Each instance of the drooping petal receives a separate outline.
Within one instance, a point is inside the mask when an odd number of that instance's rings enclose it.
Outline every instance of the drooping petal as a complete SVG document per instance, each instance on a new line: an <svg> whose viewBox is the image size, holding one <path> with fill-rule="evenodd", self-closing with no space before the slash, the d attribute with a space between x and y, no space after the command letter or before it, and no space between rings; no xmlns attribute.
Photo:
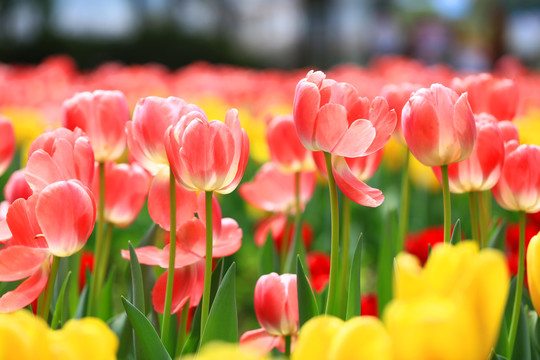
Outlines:
<svg viewBox="0 0 540 360"><path fill-rule="evenodd" d="M25 307L37 299L47 284L50 267L48 261L45 261L36 273L21 283L15 290L5 293L0 299L0 313L7 313L15 311Z"/></svg>
<svg viewBox="0 0 540 360"><path fill-rule="evenodd" d="M173 287L172 300L171 313L175 313L179 311L189 298L191 294L191 292L196 280L196 268L193 266L187 266L179 269L175 269ZM157 312L162 314L164 310L167 277L168 271L165 271L158 279L155 284L152 293L152 301L154 308Z"/></svg>
<svg viewBox="0 0 540 360"><path fill-rule="evenodd" d="M375 207L379 206L384 201L384 197L381 191L377 189L369 187L368 185L356 178L349 168L344 157L334 156L332 158L333 173L337 185L340 189L348 198L357 203L364 206Z"/></svg>
<svg viewBox="0 0 540 360"><path fill-rule="evenodd" d="M38 194L34 194L26 200L22 199L17 199L9 208L6 217L6 222L12 236L11 245L19 245L40 248L47 248L48 246L42 235L42 231L36 217L35 209L38 199Z"/></svg>
<svg viewBox="0 0 540 360"><path fill-rule="evenodd" d="M240 341L240 346L248 348L258 352L261 356L269 353L272 349L277 347L280 340L279 336L269 334L266 330L261 328L262 329L251 330L246 332L241 336Z"/></svg>
<svg viewBox="0 0 540 360"><path fill-rule="evenodd" d="M0 250L0 281L14 281L26 278L38 271L46 259L50 256L47 250L15 245Z"/></svg>
<svg viewBox="0 0 540 360"><path fill-rule="evenodd" d="M168 267L168 254L164 254L164 251L154 246L145 246L134 249L140 264L151 265L155 265L160 266L166 268ZM121 250L121 254L123 258L128 260L130 259L130 255L129 251L125 250Z"/></svg>

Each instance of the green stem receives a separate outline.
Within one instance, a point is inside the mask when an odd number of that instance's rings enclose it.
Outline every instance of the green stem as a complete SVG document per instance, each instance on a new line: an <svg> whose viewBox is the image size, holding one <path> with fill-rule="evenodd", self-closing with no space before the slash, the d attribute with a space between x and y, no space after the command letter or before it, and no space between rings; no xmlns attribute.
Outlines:
<svg viewBox="0 0 540 360"><path fill-rule="evenodd" d="M40 311L40 315L47 323L48 319L51 301L57 274L60 260L59 257L52 255L52 262L48 280L46 288L44 294L42 305Z"/></svg>
<svg viewBox="0 0 540 360"><path fill-rule="evenodd" d="M481 243L479 222L478 213L478 199L477 192L473 191L468 193L471 222L472 232L472 240L479 242L479 247L482 248L483 244Z"/></svg>
<svg viewBox="0 0 540 360"><path fill-rule="evenodd" d="M170 336L171 328L171 313L172 297L174 282L175 265L176 245L176 181L172 169L170 169L169 180L170 219L169 254L168 274L167 275L165 300L164 307L163 320L161 330L161 340L167 350L171 355L172 349L172 341Z"/></svg>
<svg viewBox="0 0 540 360"><path fill-rule="evenodd" d="M180 316L180 321L177 339L176 358L176 360L180 358L184 343L186 336L186 331L189 314L189 302L190 304L189 298L186 303L182 308Z"/></svg>
<svg viewBox="0 0 540 360"><path fill-rule="evenodd" d="M490 213L490 209L488 207L488 203L490 206L490 202L491 196L490 191L486 191L477 193L478 205L480 218L479 222L480 226L480 243L482 244L482 248L486 248L488 244L489 222ZM487 196L487 202L486 199L486 194Z"/></svg>
<svg viewBox="0 0 540 360"><path fill-rule="evenodd" d="M341 316L345 317L346 308L347 292L349 280L349 258L350 236L351 203L349 199L345 195L343 198L343 204L342 213L343 217L342 226L342 242L341 266L340 293L340 306L339 310Z"/></svg>
<svg viewBox="0 0 540 360"><path fill-rule="evenodd" d="M290 335L286 335L284 336L285 340L285 355L286 359L288 359L290 358L291 350L291 337Z"/></svg>
<svg viewBox="0 0 540 360"><path fill-rule="evenodd" d="M519 246L519 256L518 269L516 289L511 320L508 341L507 356L508 360L512 358L515 341L519 319L521 304L525 269L524 265L525 255L525 223L526 221L525 212L521 211L519 213L519 225L520 229Z"/></svg>
<svg viewBox="0 0 540 360"><path fill-rule="evenodd" d="M336 291L338 276L338 272L339 268L338 264L339 260L339 214L336 183L332 171L331 158L331 154L324 152L327 170L328 182L330 199L331 213L331 258L329 282L328 295L326 306L325 314L330 315L336 315L334 305L336 297Z"/></svg>
<svg viewBox="0 0 540 360"><path fill-rule="evenodd" d="M292 240L292 244L288 253L284 268L282 273L291 273L296 256L300 256L302 263L304 263L304 259L305 253L303 244L302 233L302 221L301 223L302 214L300 194L300 177L301 173L299 171L295 173L295 205L294 228Z"/></svg>
<svg viewBox="0 0 540 360"><path fill-rule="evenodd" d="M286 265L286 261L290 246L289 245L289 235L291 231L291 226L295 226L292 223L291 219L287 216L281 243L280 256L280 260L281 272L285 274Z"/></svg>
<svg viewBox="0 0 540 360"><path fill-rule="evenodd" d="M443 195L444 217L444 243L450 243L451 233L451 207L449 186L448 173L448 165L442 165L441 167L443 187L442 186Z"/></svg>
<svg viewBox="0 0 540 360"><path fill-rule="evenodd" d="M107 271L110 252L111 240L112 238L113 226L111 223L107 223L106 232L100 253L100 257L96 263L96 268L94 272L94 277L96 282L100 289L105 279L105 276ZM96 315L98 315L96 311Z"/></svg>
<svg viewBox="0 0 540 360"><path fill-rule="evenodd" d="M201 317L201 340L205 328L209 311L210 303L211 286L212 264L213 226L213 214L212 209L213 191L205 191L206 213L206 253L205 264L204 287L202 300Z"/></svg>
<svg viewBox="0 0 540 360"><path fill-rule="evenodd" d="M95 257L95 263L99 268L99 264L103 261L103 244L104 238L103 234L104 222L105 196L105 162L100 162L98 167L99 175L99 197L97 213L96 230ZM97 270L96 268L90 288L88 310L89 315L97 315L99 304L99 296L101 285Z"/></svg>
<svg viewBox="0 0 540 360"><path fill-rule="evenodd" d="M396 253L403 251L406 237L408 232L409 219L410 203L410 196L409 173L409 167L410 151L407 149L405 157L404 170L402 174L401 185L401 199L399 217L399 226L398 241L396 245Z"/></svg>

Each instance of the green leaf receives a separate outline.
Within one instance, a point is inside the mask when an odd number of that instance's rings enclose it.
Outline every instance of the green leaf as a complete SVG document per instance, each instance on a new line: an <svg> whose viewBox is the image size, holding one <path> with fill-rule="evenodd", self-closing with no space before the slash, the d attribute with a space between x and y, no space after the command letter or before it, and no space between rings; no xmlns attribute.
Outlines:
<svg viewBox="0 0 540 360"><path fill-rule="evenodd" d="M138 309L126 299L122 296L122 301L127 315L132 325L144 351L149 358L160 360L171 360L171 358L161 342L159 337L152 325L142 312Z"/></svg>
<svg viewBox="0 0 540 360"><path fill-rule="evenodd" d="M71 271L69 271L66 275L65 279L61 288L59 292L55 307L53 314L53 318L51 324L51 329L56 329L59 324L63 324L66 322L68 309L66 308L68 305L68 300L65 299L69 295L66 291L66 289L69 285L70 281Z"/></svg>
<svg viewBox="0 0 540 360"><path fill-rule="evenodd" d="M361 279L360 275L361 269L361 261L363 241L363 234L361 233L355 246L350 272L350 276L348 288L348 296L347 303L346 320L347 320L355 316L361 316Z"/></svg>
<svg viewBox="0 0 540 360"><path fill-rule="evenodd" d="M498 354L494 354L492 359L495 360L507 360L507 358L503 356Z"/></svg>
<svg viewBox="0 0 540 360"><path fill-rule="evenodd" d="M397 235L397 210L393 208L386 212L385 223L389 225L383 228L383 233L382 240L380 243L377 266L377 289L379 304L379 313L382 314L385 306L392 298L392 275L394 252L394 240Z"/></svg>
<svg viewBox="0 0 540 360"><path fill-rule="evenodd" d="M223 258L219 258L216 265L215 269L212 273L211 289L210 302L210 306L211 306L214 300L221 283L223 277L224 267L224 260Z"/></svg>
<svg viewBox="0 0 540 360"><path fill-rule="evenodd" d="M261 262L261 273L265 274L273 272L279 272L279 260L280 262L279 256L276 251L274 247L272 239L268 236L260 252Z"/></svg>
<svg viewBox="0 0 540 360"><path fill-rule="evenodd" d="M235 278L236 264L233 262L225 275L216 295L208 316L207 322L204 329L201 341L201 346L213 340L217 340L234 343L238 341L238 322L236 302L236 295Z"/></svg>
<svg viewBox="0 0 540 360"><path fill-rule="evenodd" d="M497 227L494 231L491 237L488 242L488 247L498 249L504 252L505 250L506 227L506 221L503 220Z"/></svg>
<svg viewBox="0 0 540 360"><path fill-rule="evenodd" d="M131 288L131 299L133 304L137 309L143 313L145 313L144 283L143 283L141 267L139 263L138 258L131 242L129 240L128 244L130 255ZM141 358L141 350L142 350L140 342L134 334L133 344L135 357L137 359Z"/></svg>
<svg viewBox="0 0 540 360"><path fill-rule="evenodd" d="M98 317L105 321L113 317L114 312L114 300L113 287L115 276L116 271L114 265L110 271L106 282L101 291L99 302L100 302Z"/></svg>
<svg viewBox="0 0 540 360"><path fill-rule="evenodd" d="M319 311L315 297L313 291L305 274L305 271L300 259L300 257L298 254L296 264L297 286L298 303L299 317L299 323L300 327L307 321L313 317L319 315Z"/></svg>
<svg viewBox="0 0 540 360"><path fill-rule="evenodd" d="M193 316L191 326L191 330L185 343L182 349L182 355L187 354L195 353L197 351L200 338L201 309L202 302L197 307Z"/></svg>
<svg viewBox="0 0 540 360"><path fill-rule="evenodd" d="M117 359L126 359L131 348L134 333L126 313L122 312L109 320L108 325L114 333L115 333L119 340L119 347L117 353Z"/></svg>
<svg viewBox="0 0 540 360"><path fill-rule="evenodd" d="M450 242L450 244L454 245L461 241L461 222L459 218L458 218L455 223L451 237Z"/></svg>
<svg viewBox="0 0 540 360"><path fill-rule="evenodd" d="M305 267L305 250L301 235L304 212L297 216L294 223L294 231L292 241L292 245L290 250L287 255L286 259L283 273L291 273L293 267L294 261L297 256L300 256L301 262Z"/></svg>
<svg viewBox="0 0 540 360"><path fill-rule="evenodd" d="M527 320L523 306L521 306L520 311L517 330L516 339L512 356L511 360L531 360L531 348L529 332L528 331Z"/></svg>
<svg viewBox="0 0 540 360"><path fill-rule="evenodd" d="M82 318L86 316L88 306L89 294L89 289L93 280L92 274L88 268L86 268L86 284L82 291L80 296L78 305L74 315L73 318Z"/></svg>

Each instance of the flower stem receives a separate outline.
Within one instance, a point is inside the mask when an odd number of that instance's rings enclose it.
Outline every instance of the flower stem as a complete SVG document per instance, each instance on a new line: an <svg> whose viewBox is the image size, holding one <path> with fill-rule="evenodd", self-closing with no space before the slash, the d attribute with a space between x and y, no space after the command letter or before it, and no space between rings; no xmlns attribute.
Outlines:
<svg viewBox="0 0 540 360"><path fill-rule="evenodd" d="M479 222L480 226L480 241L482 245L482 248L486 248L488 244L488 237L490 210L487 205L491 206L490 205L491 194L490 191L485 191L483 192L477 192L478 205L480 218Z"/></svg>
<svg viewBox="0 0 540 360"><path fill-rule="evenodd" d="M176 181L172 169L170 169L169 180L170 212L169 260L164 308L163 319L161 330L161 341L170 354L172 346L170 337L171 321L171 313L172 297L174 282L175 265L176 245Z"/></svg>
<svg viewBox="0 0 540 360"><path fill-rule="evenodd" d="M409 173L409 166L410 152L408 148L407 149L405 157L404 170L402 174L401 185L401 199L399 217L399 226L398 241L396 247L396 253L401 252L404 248L405 241L408 231L409 218L410 204L410 196Z"/></svg>
<svg viewBox="0 0 540 360"><path fill-rule="evenodd" d="M286 335L284 336L285 340L285 356L288 360L290 358L291 350L291 335Z"/></svg>
<svg viewBox="0 0 540 360"><path fill-rule="evenodd" d="M213 191L205 191L206 215L206 254L205 263L204 286L202 301L201 316L201 340L205 328L208 316L210 304L211 283L212 267L213 224L213 213L212 209Z"/></svg>
<svg viewBox="0 0 540 360"><path fill-rule="evenodd" d="M99 306L99 294L101 287L100 276L99 272L100 264L103 260L104 234L103 235L104 223L105 195L105 162L100 162L98 166L99 176L99 197L97 213L96 230L95 257L95 264L97 264L97 268L94 274L90 289L88 309L88 315L97 315Z"/></svg>
<svg viewBox="0 0 540 360"><path fill-rule="evenodd" d="M341 199L343 199L343 204L342 213L343 217L342 224L343 231L342 232L342 241L341 266L340 293L340 302L339 306L340 316L345 316L346 308L347 292L349 280L349 258L350 236L351 203L349 199L345 196Z"/></svg>
<svg viewBox="0 0 540 360"><path fill-rule="evenodd" d="M295 226L294 225L288 215L286 218L286 222L283 233L281 242L280 257L280 262L281 272L284 273L286 272L286 262L287 256L289 251L293 251L292 246L290 246L290 240L291 226Z"/></svg>
<svg viewBox="0 0 540 360"><path fill-rule="evenodd" d="M189 298L186 303L182 308L180 316L180 321L177 339L176 358L177 360L180 358L184 343L186 336L186 331L189 314L189 302L190 304Z"/></svg>
<svg viewBox="0 0 540 360"><path fill-rule="evenodd" d="M330 315L335 315L334 302L335 304L337 282L338 278L339 246L339 214L336 183L332 173L331 154L324 152L327 171L330 200L331 212L331 259L329 281L328 296L326 306L325 314Z"/></svg>
<svg viewBox="0 0 540 360"><path fill-rule="evenodd" d="M48 280L46 288L44 294L42 305L40 311L40 315L47 323L48 319L50 306L53 292L58 270L60 260L57 256L52 256L52 262Z"/></svg>
<svg viewBox="0 0 540 360"><path fill-rule="evenodd" d="M525 269L524 265L525 255L525 220L526 222L525 212L521 211L519 213L519 225L520 229L519 246L519 257L516 289L511 320L508 341L507 354L507 358L511 359L513 352L519 319L521 304Z"/></svg>
<svg viewBox="0 0 540 360"><path fill-rule="evenodd" d="M449 186L448 173L448 165L441 165L442 179L442 183L444 214L444 243L450 243L451 233L451 207Z"/></svg>
<svg viewBox="0 0 540 360"><path fill-rule="evenodd" d="M302 220L301 222L302 214L300 194L300 178L301 174L299 171L295 173L295 205L294 228L292 240L292 244L288 253L284 268L282 273L289 273L292 271L293 265L297 255L299 255L303 263L304 259L305 253L302 239Z"/></svg>
<svg viewBox="0 0 540 360"><path fill-rule="evenodd" d="M481 242L479 222L478 213L478 196L477 192L473 191L468 193L471 222L472 232L472 240L477 241L480 248L483 248L483 244Z"/></svg>

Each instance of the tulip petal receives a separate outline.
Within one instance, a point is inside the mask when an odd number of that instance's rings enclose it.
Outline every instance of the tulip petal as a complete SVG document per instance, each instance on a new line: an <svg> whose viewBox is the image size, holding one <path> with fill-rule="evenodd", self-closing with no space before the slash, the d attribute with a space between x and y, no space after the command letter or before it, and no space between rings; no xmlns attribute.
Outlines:
<svg viewBox="0 0 540 360"><path fill-rule="evenodd" d="M314 141L317 147L315 150L322 150L326 152L333 152L335 147L337 146L341 139L345 134L349 126L347 119L347 111L343 105L333 103L329 103L320 108L315 126L316 126L314 137Z"/></svg>
<svg viewBox="0 0 540 360"><path fill-rule="evenodd" d="M214 258L228 256L238 251L241 246L241 240L243 235L242 231L239 227L237 222L231 218L224 218L222 221L221 232L217 238L214 238L213 247L213 251L212 255Z"/></svg>
<svg viewBox="0 0 540 360"><path fill-rule="evenodd" d="M6 221L12 236L11 245L21 245L30 247L45 248L49 247L43 236L37 236L43 233L37 220L35 213L36 204L38 200L38 195L34 194L26 200L22 199L17 199L10 207L6 216Z"/></svg>
<svg viewBox="0 0 540 360"><path fill-rule="evenodd" d="M5 243L11 239L12 238L12 234L10 230L6 220L4 219L5 220L0 220L0 243Z"/></svg>
<svg viewBox="0 0 540 360"><path fill-rule="evenodd" d="M328 351L336 334L344 324L343 320L333 316L318 316L309 320L303 325L297 341L294 353L292 355L292 360L310 359L311 360L328 360Z"/></svg>
<svg viewBox="0 0 540 360"><path fill-rule="evenodd" d="M370 154L384 147L384 146L389 140L397 124L397 118L395 110L389 110L389 105L383 97L378 96L372 101L369 113L369 119L376 131L376 135L365 154Z"/></svg>
<svg viewBox="0 0 540 360"><path fill-rule="evenodd" d="M154 266L155 265L160 266L164 268L168 268L168 254L164 254L163 250L160 249L154 246L145 246L134 249L140 264L150 265ZM121 250L121 254L124 259L128 260L130 259L130 255L129 251L125 250Z"/></svg>
<svg viewBox="0 0 540 360"><path fill-rule="evenodd" d="M306 148L313 151L320 150L314 147L314 137L317 114L319 110L320 102L320 94L317 85L302 79L297 85L294 99L293 114L295 124L299 139Z"/></svg>
<svg viewBox="0 0 540 360"><path fill-rule="evenodd" d="M47 185L57 181L65 180L60 169L48 153L40 149L31 154L28 160L25 175L26 180L33 191L36 192L43 190Z"/></svg>
<svg viewBox="0 0 540 360"><path fill-rule="evenodd" d="M353 122L349 128L340 139L336 146L332 149L331 153L339 156L352 157L365 156L376 135L375 129L370 121L362 119L360 119Z"/></svg>
<svg viewBox="0 0 540 360"><path fill-rule="evenodd" d="M43 249L39 249L23 246L10 246L1 250L0 251L0 281L14 281L23 279L28 277L35 273L42 265L49 255L48 251Z"/></svg>
<svg viewBox="0 0 540 360"><path fill-rule="evenodd" d="M255 351L262 356L268 354L272 349L277 347L280 341L280 337L270 334L261 328L262 329L251 330L246 332L241 336L240 341L241 346Z"/></svg>
<svg viewBox="0 0 540 360"><path fill-rule="evenodd" d="M48 261L45 261L36 273L21 283L15 290L5 293L0 299L0 313L9 313L23 308L33 302L42 292L47 284L50 267Z"/></svg>
<svg viewBox="0 0 540 360"><path fill-rule="evenodd" d="M364 206L375 207L379 206L385 200L381 190L369 187L368 185L356 178L347 165L345 158L337 156L333 156L332 159L333 172L335 179L337 185L340 189L348 198L357 203Z"/></svg>
<svg viewBox="0 0 540 360"><path fill-rule="evenodd" d="M196 268L193 266L187 266L179 269L175 269L173 286L172 301L171 314L178 312L187 301L189 298L196 280ZM157 312L162 314L164 311L165 296L168 271L165 271L158 279L155 284L152 294L152 301L154 308Z"/></svg>
<svg viewBox="0 0 540 360"><path fill-rule="evenodd" d="M77 181L69 180L54 183L48 186L40 193L36 206L36 217L45 238L48 244L50 252L56 256L63 257L71 255L81 249L84 245L92 232L96 218L96 206L94 198L90 190Z"/></svg>

